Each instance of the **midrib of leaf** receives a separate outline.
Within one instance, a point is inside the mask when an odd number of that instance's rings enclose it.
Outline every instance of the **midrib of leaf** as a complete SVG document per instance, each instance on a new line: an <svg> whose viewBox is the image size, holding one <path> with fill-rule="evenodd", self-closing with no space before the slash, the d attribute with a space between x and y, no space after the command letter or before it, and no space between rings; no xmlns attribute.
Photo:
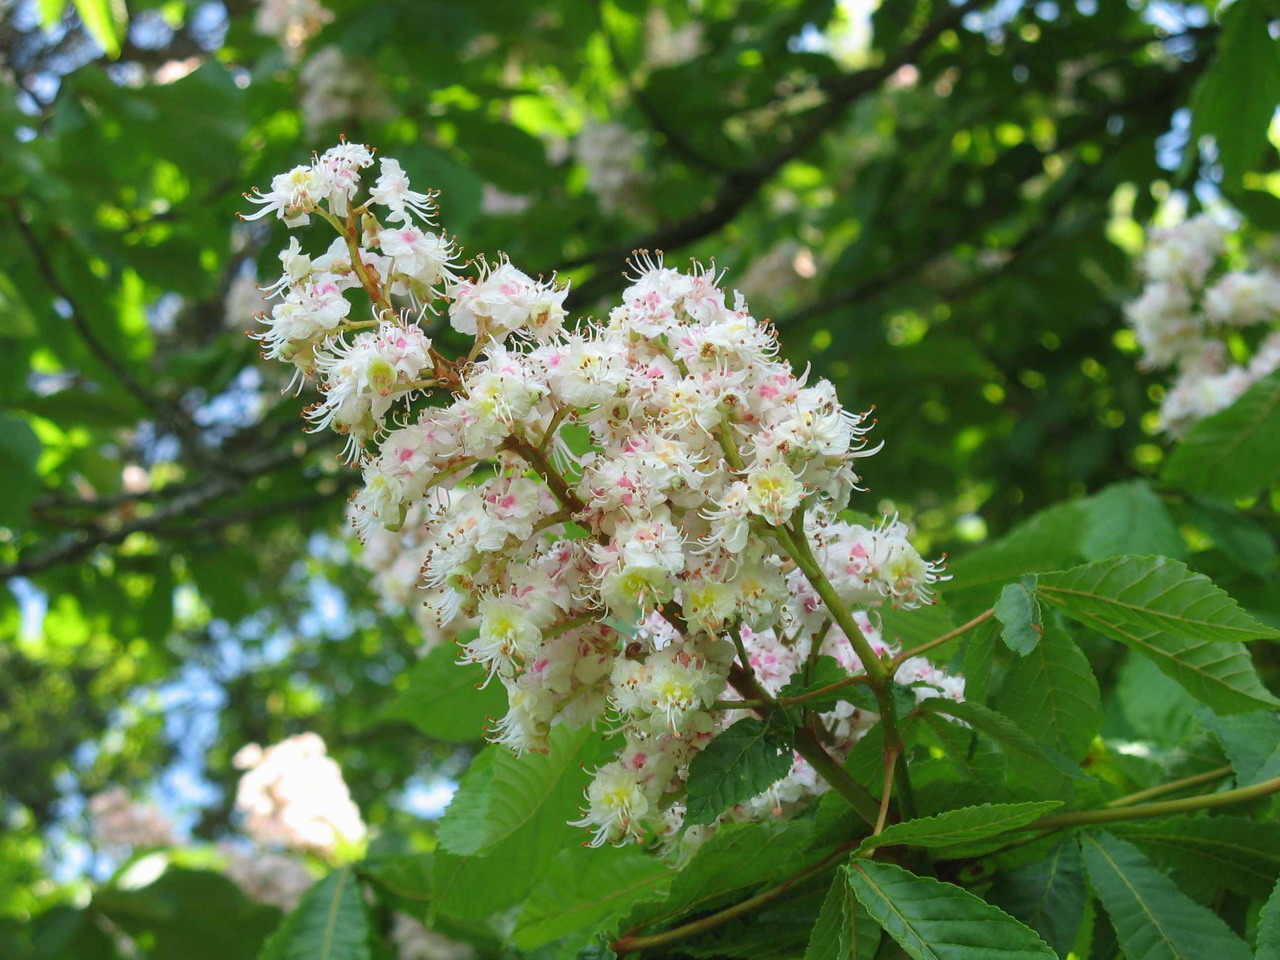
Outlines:
<svg viewBox="0 0 1280 960"><path fill-rule="evenodd" d="M982 829L988 827L996 827L1006 823L1018 824L1028 822L1028 818L1022 817L1014 813L1008 813L999 820L987 820L979 822L976 826L971 823L968 827L957 826L948 831L920 835L917 839L932 840L944 840L948 838L957 838L955 842L960 843L967 839L980 840L997 835L1002 831L998 830L984 836L972 837L975 832L981 833ZM871 842L878 840L878 836L869 838L859 848L859 854L876 848L882 844ZM890 833L888 844L900 843L909 844L913 842L909 835L907 840L896 840L895 835ZM947 815L943 813L932 817L922 819L936 820ZM904 821L901 826L913 821ZM1014 806L1011 804L1004 804L1000 806ZM938 846L947 846L945 842Z"/></svg>
<svg viewBox="0 0 1280 960"><path fill-rule="evenodd" d="M1216 629L1229 630L1253 639L1253 632L1242 628L1192 618L1163 611L1153 610L1149 607L1126 602L1114 597L1099 594L1084 590L1052 585L1042 585L1038 588L1041 593L1056 593L1087 598L1115 606L1137 611L1147 615L1196 626L1212 627ZM1173 591L1188 581L1180 581L1150 598L1148 603L1153 602ZM1154 569L1124 589L1131 589L1155 573ZM1052 602L1055 598L1049 597Z"/></svg>
<svg viewBox="0 0 1280 960"><path fill-rule="evenodd" d="M512 827L499 834L492 840L477 851L473 856L482 856L510 837L536 816L571 767L571 762L566 761L562 766L559 773L552 778L537 801L524 807L523 816L521 809L516 809L517 821ZM514 805L508 802L503 804L504 809L508 811L512 810ZM580 743L571 753L575 756L583 744ZM527 775L523 778L527 781Z"/></svg>
<svg viewBox="0 0 1280 960"><path fill-rule="evenodd" d="M724 768L721 774L714 782L714 789L708 792L703 802L709 802L709 799L719 793L729 779L729 775L736 765L740 763L756 743L764 741L768 729L762 726L761 731L756 735L747 740L730 762Z"/></svg>
<svg viewBox="0 0 1280 960"><path fill-rule="evenodd" d="M1194 673L1200 674L1206 679L1222 686L1243 697L1258 699L1252 694L1247 694L1230 687L1222 678L1215 676L1199 666L1190 664L1175 654L1162 650L1148 642L1153 634L1148 634L1144 637L1137 637L1106 619L1086 611L1077 610L1075 613L1106 625L1127 638L1134 643ZM1183 654L1211 644L1206 641L1198 641L1195 646L1182 650ZM1228 658L1212 661L1215 664L1225 662Z"/></svg>
<svg viewBox="0 0 1280 960"><path fill-rule="evenodd" d="M1060 844L1052 853L1052 864L1040 897L1036 905L1035 915L1039 917L1043 915L1043 911L1059 869L1064 846Z"/></svg>
<svg viewBox="0 0 1280 960"><path fill-rule="evenodd" d="M634 891L649 886L655 885L667 877L667 873L660 873L643 879L623 888L617 888L610 894L588 902L583 902L571 908L557 908L557 912L539 919L528 926L525 930L535 929L540 925L552 920L557 920L599 907Z"/></svg>
<svg viewBox="0 0 1280 960"><path fill-rule="evenodd" d="M1130 834L1120 833L1121 838L1140 846L1147 844L1158 847L1162 845L1179 849L1192 848L1197 855L1226 867L1250 874L1260 880L1274 881L1275 875L1268 873L1261 873L1251 867L1246 860L1235 860L1215 848L1241 854L1247 858L1259 856L1261 852L1256 848L1241 844L1237 845L1221 839L1206 840L1201 838L1190 838L1175 834L1163 834L1143 831ZM1270 858L1274 862L1280 867L1280 861Z"/></svg>
<svg viewBox="0 0 1280 960"><path fill-rule="evenodd" d="M1178 956L1179 952L1162 925L1158 922L1155 915L1137 890L1130 882L1125 874L1102 846L1091 837L1085 836L1083 840L1093 845L1112 868L1123 884L1128 888L1143 911L1148 917L1153 927L1157 930L1169 949L1171 955Z"/></svg>
<svg viewBox="0 0 1280 960"><path fill-rule="evenodd" d="M338 882L330 903L321 949L321 960L327 960L331 955L333 936L336 928L338 909L349 874L344 868L340 873Z"/></svg>
<svg viewBox="0 0 1280 960"><path fill-rule="evenodd" d="M883 900L890 910L901 922L905 930L910 931L912 935L919 943L922 950L927 951L927 957L936 960L943 960L932 949L907 917L899 910L894 902L880 886L863 870L856 863L852 865Z"/></svg>

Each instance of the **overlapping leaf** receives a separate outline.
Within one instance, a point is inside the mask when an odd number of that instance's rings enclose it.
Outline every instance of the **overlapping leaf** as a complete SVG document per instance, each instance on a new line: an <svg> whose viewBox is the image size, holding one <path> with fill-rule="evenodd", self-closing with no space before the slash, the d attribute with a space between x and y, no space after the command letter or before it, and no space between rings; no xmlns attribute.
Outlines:
<svg viewBox="0 0 1280 960"><path fill-rule="evenodd" d="M1192 573L1181 563L1161 557L1120 557L1038 577L1038 593L1042 600L1058 607L1067 615L1147 656L1195 697L1221 713L1241 712L1280 704L1260 682L1242 640L1277 636L1277 632L1247 616L1231 598L1201 574Z"/></svg>
<svg viewBox="0 0 1280 960"><path fill-rule="evenodd" d="M1090 883L1111 920L1126 957L1137 960L1254 960L1251 951L1221 918L1180 891L1171 879L1151 865L1135 846L1106 833L1084 835L1081 839L1084 864Z"/></svg>
<svg viewBox="0 0 1280 960"><path fill-rule="evenodd" d="M930 848L950 847L996 836L1014 828L1031 822L1061 806L1060 800L1007 804L987 804L950 810L931 817L905 821L887 826L880 834L866 838L858 848L857 855L864 855L879 847L900 844Z"/></svg>
<svg viewBox="0 0 1280 960"><path fill-rule="evenodd" d="M861 859L851 863L848 875L855 894L871 916L914 960L988 960L997 955L1003 960L1057 960L1053 951L1035 932L1012 917L961 888L934 879L917 876L896 865Z"/></svg>

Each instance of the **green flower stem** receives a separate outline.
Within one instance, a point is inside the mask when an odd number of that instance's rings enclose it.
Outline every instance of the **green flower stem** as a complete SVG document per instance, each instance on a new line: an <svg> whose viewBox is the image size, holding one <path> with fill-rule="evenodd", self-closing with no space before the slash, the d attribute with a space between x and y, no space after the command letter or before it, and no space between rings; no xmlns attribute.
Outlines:
<svg viewBox="0 0 1280 960"><path fill-rule="evenodd" d="M1075 827L1188 813L1248 802L1280 791L1280 776L1257 784L1232 790L1180 799L1128 806L1086 810L1050 815L1014 829L1018 831L1069 829Z"/></svg>
<svg viewBox="0 0 1280 960"><path fill-rule="evenodd" d="M796 728L793 746L796 752L806 759L831 787L870 825L874 825L879 812L880 803L844 770L827 751L814 728L802 725ZM729 682L746 700L735 703L735 708L748 708L747 704L764 716L770 711L778 709L778 705L761 686L754 676L735 664L730 670Z"/></svg>
<svg viewBox="0 0 1280 960"><path fill-rule="evenodd" d="M682 940L716 928L737 918L751 913L784 895L802 881L821 872L838 861L861 841L852 841L841 845L824 857L793 875L783 882L733 906L694 921L659 933L646 936L636 936L630 931L610 944L610 948L617 954L622 955L661 946Z"/></svg>
<svg viewBox="0 0 1280 960"><path fill-rule="evenodd" d="M989 608L960 626L910 650L904 651L893 658L892 669L895 673L897 669L902 663L911 658L922 654L955 638L980 625L994 615L994 608Z"/></svg>
<svg viewBox="0 0 1280 960"><path fill-rule="evenodd" d="M875 696L883 730L885 753L901 753L905 748L891 688L892 678L890 672L876 654L816 561L803 530L803 513L796 520L796 530L783 527L773 528L779 542L794 561L823 601L832 617L841 628L860 659ZM895 764L895 779L899 808L904 819L915 819L914 792L910 783L907 763Z"/></svg>
<svg viewBox="0 0 1280 960"><path fill-rule="evenodd" d="M1232 767L1228 765L1213 770L1153 787L1124 796L1110 802L1106 806L1110 808L1124 807L1139 803L1155 797L1219 780L1224 778L1232 773Z"/></svg>

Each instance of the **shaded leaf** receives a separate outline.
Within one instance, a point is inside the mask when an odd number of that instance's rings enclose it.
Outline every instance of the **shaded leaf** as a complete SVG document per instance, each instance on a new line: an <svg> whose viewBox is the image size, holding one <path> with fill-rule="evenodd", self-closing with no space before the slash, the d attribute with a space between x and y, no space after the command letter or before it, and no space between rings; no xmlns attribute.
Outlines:
<svg viewBox="0 0 1280 960"><path fill-rule="evenodd" d="M1095 561L1122 554L1137 555L1159 555L1182 559L1187 556L1188 550L1164 503L1146 481L1137 480L1111 485L1085 502L1086 524L1080 545L1085 560Z"/></svg>
<svg viewBox="0 0 1280 960"><path fill-rule="evenodd" d="M1151 865L1135 846L1106 833L1081 836L1083 860L1090 883L1111 920L1126 956L1134 960L1252 960L1252 955L1245 943L1215 914L1180 891L1171 879Z"/></svg>
<svg viewBox="0 0 1280 960"><path fill-rule="evenodd" d="M871 960L880 944L881 930L853 894L847 866L842 866L836 873L825 897L804 955L804 960Z"/></svg>
<svg viewBox="0 0 1280 960"><path fill-rule="evenodd" d="M1000 871L995 877L990 895L991 901L1036 931L1061 957L1065 957L1075 942L1084 918L1087 896L1082 861L1078 846L1073 839L1060 843L1047 857L1014 869Z"/></svg>
<svg viewBox="0 0 1280 960"><path fill-rule="evenodd" d="M1101 726L1102 712L1100 689L1087 658L1061 627L1050 625L1037 645L1027 656L1013 662L1001 686L996 702L1001 712L1039 743L1051 746L1071 760L1082 760Z"/></svg>
<svg viewBox="0 0 1280 960"><path fill-rule="evenodd" d="M1182 871L1190 875L1209 876L1222 886L1248 896L1263 897L1280 876L1280 824L1254 821L1240 816L1215 815L1209 816L1169 818L1113 824L1110 833L1138 845L1156 865L1164 869Z"/></svg>

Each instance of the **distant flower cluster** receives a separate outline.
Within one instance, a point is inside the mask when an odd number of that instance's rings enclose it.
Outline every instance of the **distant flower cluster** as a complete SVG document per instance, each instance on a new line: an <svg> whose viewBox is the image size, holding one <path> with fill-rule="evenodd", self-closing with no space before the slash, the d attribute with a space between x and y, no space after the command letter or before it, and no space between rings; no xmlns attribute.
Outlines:
<svg viewBox="0 0 1280 960"><path fill-rule="evenodd" d="M88 803L91 839L101 847L138 849L170 846L176 842L173 821L154 805L134 800L124 787L115 785L93 796Z"/></svg>
<svg viewBox="0 0 1280 960"><path fill-rule="evenodd" d="M621 302L604 318L566 327L566 287L524 273L504 258L463 265L452 241L435 230L433 195L414 191L399 163L384 157L371 184L372 151L342 144L285 174L250 199L291 227L323 218L339 235L323 255L312 257L295 238L281 255L283 275L268 291L278 300L259 335L267 356L289 363L324 394L308 418L348 437L347 456L361 465L364 483L353 499L354 526L377 553L382 589L399 604L416 591L442 628L466 620L478 624L459 652L507 689L509 708L491 737L517 751L546 749L551 726L610 723L624 734L616 759L596 770L584 820L595 844L674 835L682 822L682 792L691 760L741 712L732 707L737 646L773 691L803 666L815 642L853 674L864 669L851 643L877 657L890 651L866 610L927 604L942 567L920 557L897 518L862 525L840 515L860 481L854 464L879 450L865 442L872 423L842 406L831 383L794 372L778 355L775 336L709 268L672 269L659 257L639 256ZM793 773L765 797L728 815L750 816L820 790L813 771L798 757ZM434 309L474 342L466 358L442 358L418 322ZM842 755L876 718L843 704L825 717L833 751ZM963 682L916 658L903 664L903 682L927 685L931 695L962 696ZM859 611L855 639L832 624L832 605ZM261 830L282 830L278 801L264 805ZM252 814L266 789L245 780L240 792ZM361 290L373 308L366 320L347 295ZM409 529L408 537L387 541L385 532Z"/></svg>
<svg viewBox="0 0 1280 960"><path fill-rule="evenodd" d="M1142 351L1144 365L1154 369L1175 368L1177 372L1161 403L1161 426L1175 436L1185 433L1192 424L1231 405L1254 382L1280 368L1280 333L1275 328L1280 316L1280 274L1273 265L1259 263L1248 269L1226 269L1229 231L1205 214L1171 227L1154 230L1139 265L1146 282L1141 298L1126 306L1126 315Z"/></svg>
<svg viewBox="0 0 1280 960"><path fill-rule="evenodd" d="M340 768L326 753L325 743L316 733L303 733L265 749L254 743L239 749L234 759L235 767L246 771L239 782L236 795L236 810L242 815L244 833L264 846L331 856L344 846L357 843L364 839L366 830L358 809L351 799Z"/></svg>

